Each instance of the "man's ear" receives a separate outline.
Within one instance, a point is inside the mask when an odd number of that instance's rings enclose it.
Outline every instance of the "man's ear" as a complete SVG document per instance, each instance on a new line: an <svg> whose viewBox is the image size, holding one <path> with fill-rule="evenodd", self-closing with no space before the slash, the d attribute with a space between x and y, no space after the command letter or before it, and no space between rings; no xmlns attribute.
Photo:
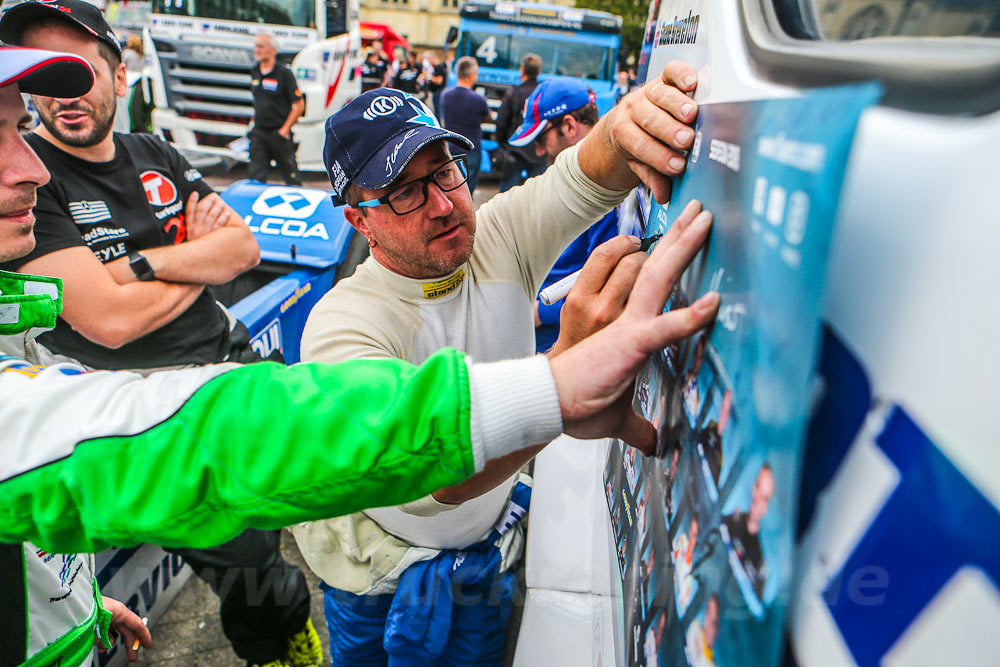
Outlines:
<svg viewBox="0 0 1000 667"><path fill-rule="evenodd" d="M127 81L126 68L124 63L119 63L114 72L114 78L115 92L117 97L125 97L128 93L128 86Z"/></svg>
<svg viewBox="0 0 1000 667"><path fill-rule="evenodd" d="M367 219L363 211L359 208L348 206L344 206L344 215L348 222L357 232L370 239L372 238L372 233L367 224Z"/></svg>
<svg viewBox="0 0 1000 667"><path fill-rule="evenodd" d="M582 125L576 118L569 114L567 114L562 119L560 126L562 130L562 135L567 137L575 143L582 139L580 135Z"/></svg>

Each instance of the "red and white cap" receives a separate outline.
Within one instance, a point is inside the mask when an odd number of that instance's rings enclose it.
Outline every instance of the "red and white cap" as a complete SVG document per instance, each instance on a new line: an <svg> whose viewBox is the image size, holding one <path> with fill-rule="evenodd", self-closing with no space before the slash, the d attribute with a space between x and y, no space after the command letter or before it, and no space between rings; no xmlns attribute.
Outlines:
<svg viewBox="0 0 1000 667"><path fill-rule="evenodd" d="M71 98L86 94L94 84L94 73L87 61L75 55L45 50L6 46L0 46L0 88L15 83L19 84L20 92L52 97Z"/></svg>

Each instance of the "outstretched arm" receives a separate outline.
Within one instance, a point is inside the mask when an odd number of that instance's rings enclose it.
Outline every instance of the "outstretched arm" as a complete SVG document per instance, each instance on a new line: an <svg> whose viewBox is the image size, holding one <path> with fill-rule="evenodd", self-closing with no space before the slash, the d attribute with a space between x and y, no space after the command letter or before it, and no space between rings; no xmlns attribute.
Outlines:
<svg viewBox="0 0 1000 667"><path fill-rule="evenodd" d="M661 243L641 269L621 318L549 361L543 357L471 366L454 349L438 352L417 369L399 360L356 361L333 365L224 364L142 376L126 372L83 372L69 364L43 369L9 357L0 361L0 419L9 445L0 452L0 541L30 541L55 552L95 551L108 546L150 542L173 546L211 546L225 541L248 527L271 528L410 501L469 477L493 460L553 438L560 430L579 438L618 437L649 454L655 447L655 429L632 410L627 393L641 364L655 351L708 325L719 307L719 294L710 292L685 309L661 312L674 284L707 237L712 215L702 212L670 245Z"/></svg>
<svg viewBox="0 0 1000 667"><path fill-rule="evenodd" d="M40 368L9 358L0 362L0 415L9 446L0 451L0 541L29 540L53 552L93 551L109 546L150 542L170 546L207 546L219 544L251 526L266 529L410 501L463 479L484 467L487 459L502 457L543 437L555 437L561 427L557 394L544 358L469 367L463 354L445 349L417 368L399 360L345 362L337 365L222 364L142 376L127 372L81 372L71 364ZM521 385L537 405L525 402L509 388Z"/></svg>

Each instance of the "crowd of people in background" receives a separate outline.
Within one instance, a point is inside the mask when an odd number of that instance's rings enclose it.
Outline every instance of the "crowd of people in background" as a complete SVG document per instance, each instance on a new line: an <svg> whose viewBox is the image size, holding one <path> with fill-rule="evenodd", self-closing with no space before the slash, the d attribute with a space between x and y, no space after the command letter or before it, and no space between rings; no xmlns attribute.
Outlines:
<svg viewBox="0 0 1000 667"><path fill-rule="evenodd" d="M374 40L365 51L360 71L362 82L362 92L381 87L388 87L417 96L425 100L435 113L439 113L440 97L447 84L452 55L447 56L447 62L443 62L435 50L427 50L418 55L417 51L408 50L400 46L396 46L391 57L384 49L381 40Z"/></svg>

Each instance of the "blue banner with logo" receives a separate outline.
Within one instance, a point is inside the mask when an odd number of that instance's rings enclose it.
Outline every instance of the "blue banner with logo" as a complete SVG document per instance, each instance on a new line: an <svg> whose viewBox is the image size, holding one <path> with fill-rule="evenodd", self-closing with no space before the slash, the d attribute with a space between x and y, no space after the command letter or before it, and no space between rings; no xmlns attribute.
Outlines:
<svg viewBox="0 0 1000 667"><path fill-rule="evenodd" d="M803 439L810 409L827 258L842 181L855 128L862 111L878 100L880 89L875 83L817 90L800 98L702 105L686 174L675 183L671 205L636 206L636 224L648 236L665 232L690 199L697 199L716 216L710 242L677 284L666 309L685 306L709 290L718 290L723 298L717 321L703 334L667 348L653 358L637 382L635 405L658 429L660 440L656 458L635 457L629 448L612 447L605 478L625 601L625 665L775 665L781 659L782 629L791 585Z"/></svg>

